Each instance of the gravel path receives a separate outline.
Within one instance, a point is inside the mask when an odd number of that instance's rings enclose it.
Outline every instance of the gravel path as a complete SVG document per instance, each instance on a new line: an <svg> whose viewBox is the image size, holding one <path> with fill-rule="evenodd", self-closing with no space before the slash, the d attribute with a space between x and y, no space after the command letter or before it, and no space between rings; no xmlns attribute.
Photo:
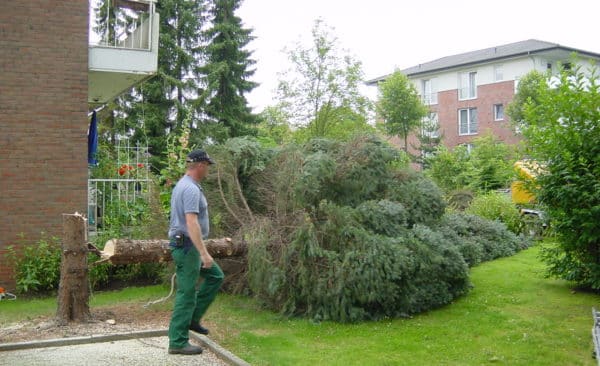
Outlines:
<svg viewBox="0 0 600 366"><path fill-rule="evenodd" d="M0 352L0 364L7 365L50 366L79 366L84 365L88 366L107 365L115 366L120 365L134 366L157 365L170 365L177 366L198 365L225 366L229 365L219 358L207 348L203 346L204 352L200 355L187 356L181 355L168 355L168 337L142 338L98 343L94 343L66 346L28 349Z"/></svg>

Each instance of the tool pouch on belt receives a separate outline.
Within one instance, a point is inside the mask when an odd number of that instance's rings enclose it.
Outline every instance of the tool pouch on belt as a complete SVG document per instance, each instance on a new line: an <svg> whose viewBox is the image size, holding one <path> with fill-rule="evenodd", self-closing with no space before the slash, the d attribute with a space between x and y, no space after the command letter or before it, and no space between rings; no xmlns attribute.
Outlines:
<svg viewBox="0 0 600 366"><path fill-rule="evenodd" d="M184 247L185 236L181 234L180 235L176 235L172 237L170 237L170 244L169 242L170 247L175 248L180 248Z"/></svg>
<svg viewBox="0 0 600 366"><path fill-rule="evenodd" d="M170 238L170 244L169 244L171 248L184 248L185 252L187 253L187 252L193 245L193 243L191 239L182 234L179 234L174 236Z"/></svg>

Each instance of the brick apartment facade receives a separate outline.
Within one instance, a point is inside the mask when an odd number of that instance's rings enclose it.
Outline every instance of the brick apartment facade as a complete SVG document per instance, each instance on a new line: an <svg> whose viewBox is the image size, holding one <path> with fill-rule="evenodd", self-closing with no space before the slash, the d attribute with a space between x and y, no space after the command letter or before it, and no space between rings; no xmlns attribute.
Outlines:
<svg viewBox="0 0 600 366"><path fill-rule="evenodd" d="M438 97L438 104L430 106L431 112L438 112L438 120L440 127L440 131L444 137L443 141L446 146L453 147L459 145L470 143L474 137L480 136L486 133L490 133L506 143L511 144L515 144L519 141L519 137L514 133L506 116L502 119L498 120L495 119L494 110L494 105L501 105L505 106L514 98L514 80L490 84L477 86L477 99L461 100L458 99L458 90L452 90L439 92ZM474 135L461 135L459 132L458 121L458 111L462 109L468 109L471 108L476 108L478 117L478 132Z"/></svg>
<svg viewBox="0 0 600 366"><path fill-rule="evenodd" d="M12 266L4 257L8 246L37 242L42 232L62 237L62 213L87 212L87 150L88 36L88 1L56 0L0 1L0 286L13 290Z"/></svg>
<svg viewBox="0 0 600 366"><path fill-rule="evenodd" d="M578 54L578 64L584 72L589 71L592 63L600 61L600 54L575 49L548 42L532 40L518 42L446 57L401 70L411 81L437 120L439 128L438 133L442 134L442 144L451 149L456 146L472 144L475 138L489 133L507 144L517 144L520 139L504 112L514 97L519 79L531 71L558 73L560 68L570 64L573 52ZM414 154L418 154L418 141L415 135L409 137L409 151ZM382 76L366 83L374 86L388 77ZM403 148L403 143L394 137L392 142ZM468 126L465 132L465 120L460 118L467 116ZM471 115L475 115L473 122L469 119ZM460 95L461 91L468 95Z"/></svg>

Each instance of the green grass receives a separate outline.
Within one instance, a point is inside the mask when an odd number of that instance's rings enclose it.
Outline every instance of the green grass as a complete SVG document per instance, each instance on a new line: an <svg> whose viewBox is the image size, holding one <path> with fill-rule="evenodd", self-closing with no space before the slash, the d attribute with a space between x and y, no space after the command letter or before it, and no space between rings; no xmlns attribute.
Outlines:
<svg viewBox="0 0 600 366"><path fill-rule="evenodd" d="M254 300L237 296L219 295L207 315L207 320L214 329L213 336L220 344L254 365L535 365L596 365L592 355L591 328L593 324L591 310L592 306L600 307L600 296L586 293L574 292L565 281L543 278L544 265L538 259L539 248L535 247L511 257L482 264L472 269L471 278L474 287L470 293L445 307L407 319L394 319L356 324L314 323L305 319L287 319L261 309ZM0 324L28 317L52 314L56 309L55 299L23 301L0 302ZM142 288L132 288L117 292L97 293L92 300L92 306L106 306L118 301L141 304L166 295L168 289L162 285ZM169 310L170 304L159 306Z"/></svg>

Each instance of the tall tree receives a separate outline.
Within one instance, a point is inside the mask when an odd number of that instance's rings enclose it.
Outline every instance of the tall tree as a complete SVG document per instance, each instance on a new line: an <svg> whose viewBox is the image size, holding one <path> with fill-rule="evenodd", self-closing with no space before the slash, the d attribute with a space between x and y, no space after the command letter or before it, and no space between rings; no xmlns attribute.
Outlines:
<svg viewBox="0 0 600 366"><path fill-rule="evenodd" d="M278 86L278 98L283 109L290 118L290 122L298 126L309 127L311 136L316 137L326 136L328 131L338 122L342 120L340 113L348 114L348 110L365 117L370 107L369 100L360 93L359 88L363 80L361 63L349 55L342 55L337 46L337 38L331 34L331 28L326 26L321 19L317 19L312 29L312 44L310 48L305 48L299 42L293 50L288 51L288 57L292 64L292 68L284 72Z"/></svg>
<svg viewBox="0 0 600 366"><path fill-rule="evenodd" d="M421 125L421 121L428 113L428 108L423 104L419 95L415 87L405 75L398 70L384 81L379 84L379 98L377 108L378 113L383 120L385 129L387 133L393 136L398 136L404 140L404 150L408 152L408 135Z"/></svg>
<svg viewBox="0 0 600 366"><path fill-rule="evenodd" d="M532 188L540 202L544 204L549 215L557 241L556 246L546 248L544 260L549 264L550 274L596 290L600 289L600 191L600 75L595 67L585 71L579 67L572 70L563 70L559 76L540 81L534 89L537 96L536 100L529 99L524 105L522 131L527 143L528 153L544 167L540 171Z"/></svg>
<svg viewBox="0 0 600 366"><path fill-rule="evenodd" d="M519 81L516 94L512 102L507 106L506 113L509 117L513 125L520 130L524 121L524 108L526 104L538 104L539 93L538 89L539 83L545 81L545 75L538 71L533 70L522 77Z"/></svg>
<svg viewBox="0 0 600 366"><path fill-rule="evenodd" d="M206 63L201 69L206 86L205 98L206 102L205 109L206 116L209 122L217 123L226 129L221 139L257 133L253 125L258 124L258 119L252 112L245 95L253 90L258 84L249 80L255 71L252 67L256 62L250 58L253 52L246 50L247 45L255 38L251 34L252 30L243 27L241 19L235 15L236 10L241 6L241 0L215 0L209 12L211 18L212 26L203 33L208 44L205 48Z"/></svg>
<svg viewBox="0 0 600 366"><path fill-rule="evenodd" d="M160 14L160 22L158 60L158 70L156 75L133 89L130 93L118 98L116 107L113 112L114 125L120 130L107 135L131 135L134 140L149 144L149 151L153 157L152 162L153 166L158 168L165 152L166 138L171 131L178 131L189 113L199 114L201 108L199 96L203 93L199 69L202 60L201 47L201 30L205 24L205 0L188 1L184 0L162 0L157 3L156 11ZM112 18L99 16L97 28L105 30L107 20ZM98 4L101 16L107 3L108 2L104 0Z"/></svg>

